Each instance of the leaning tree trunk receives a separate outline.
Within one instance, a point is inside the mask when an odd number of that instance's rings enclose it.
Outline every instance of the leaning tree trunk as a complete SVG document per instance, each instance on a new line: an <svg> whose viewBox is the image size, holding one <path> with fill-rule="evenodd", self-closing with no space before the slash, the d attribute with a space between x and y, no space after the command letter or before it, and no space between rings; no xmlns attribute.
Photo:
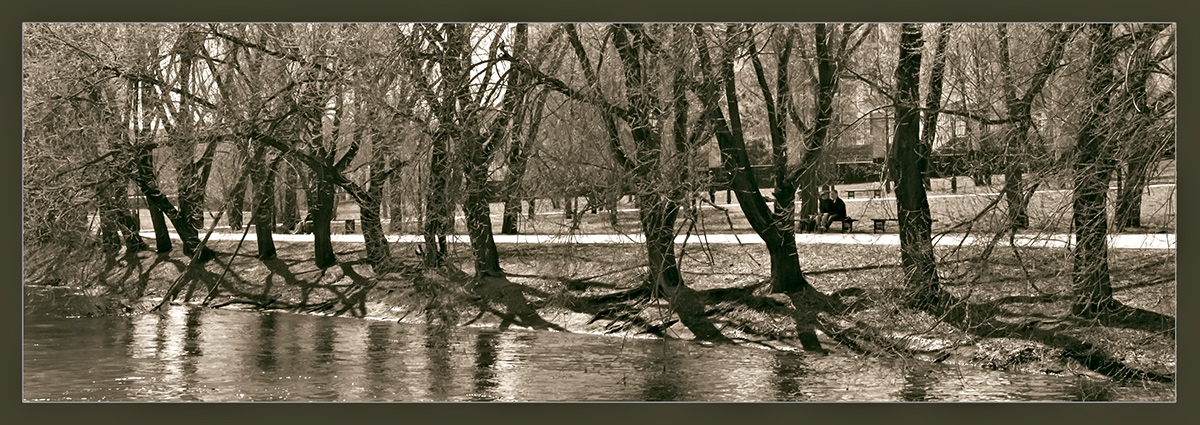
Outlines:
<svg viewBox="0 0 1200 425"><path fill-rule="evenodd" d="M929 302L939 291L932 240L930 209L924 184L921 155L925 152L919 135L920 115L918 107L922 36L920 24L903 24L900 42L899 59L895 74L897 84L896 127L893 145L898 179L896 189L901 246L901 257L906 289L909 293L910 301L920 304Z"/></svg>
<svg viewBox="0 0 1200 425"><path fill-rule="evenodd" d="M529 150L527 145L531 143L532 136L526 137L514 137L510 151L508 164L509 170L504 186L504 198L503 219L501 229L501 234L517 234L521 208L521 182L525 173ZM520 128L515 128L513 134L522 135ZM520 121L513 125L520 126Z"/></svg>
<svg viewBox="0 0 1200 425"><path fill-rule="evenodd" d="M210 174L212 161L218 144L215 139L210 139L200 159L195 162L189 162L180 168L179 187L179 194L178 199L180 212L188 219L192 226L198 229L204 228L204 207L208 178Z"/></svg>
<svg viewBox="0 0 1200 425"><path fill-rule="evenodd" d="M150 201L147 196L147 207L155 233L156 252L161 254L170 252L173 248L163 211L159 209L155 202ZM153 157L149 152L139 156L137 167L138 170L154 170Z"/></svg>
<svg viewBox="0 0 1200 425"><path fill-rule="evenodd" d="M521 182L524 176L531 145L537 132L537 123L546 93L542 92L529 108L524 105L516 106L515 115L511 120L512 125L509 150L507 159L508 171L502 190L503 206L501 234L517 234L521 208ZM509 84L519 95L523 104L526 96L529 92L529 85L524 75L516 74L509 76ZM526 24L519 24L516 28L515 53L524 57L527 49ZM528 135L525 130L527 116L530 121ZM513 93L505 93L506 101Z"/></svg>
<svg viewBox="0 0 1200 425"><path fill-rule="evenodd" d="M98 202L99 207L97 211L99 219L99 231L98 233L100 245L104 252L114 254L121 249L121 242L118 222L117 207L114 198L115 197L113 185L107 185L98 191Z"/></svg>
<svg viewBox="0 0 1200 425"><path fill-rule="evenodd" d="M114 253L120 249L123 241L128 255L147 248L141 237L137 232L137 219L130 213L127 195L128 184L123 184L125 179L117 177L115 184L107 185L99 189L99 206L100 230L99 234L102 247L105 251Z"/></svg>
<svg viewBox="0 0 1200 425"><path fill-rule="evenodd" d="M777 199L776 208L783 214L773 214L760 192L756 178L746 151L735 84L733 56L728 54L720 64L720 78L708 71L704 72L704 83L700 95L706 109L706 119L713 123L724 169L730 177L730 184L747 219L756 233L762 237L770 254L771 262L771 292L776 293L799 293L805 291L809 286L800 266L791 219L791 194L785 195L782 201ZM773 150L781 149L783 135L776 110L769 105L768 115L773 126ZM702 66L706 70L712 70L712 61L709 56L707 47L702 43L698 50ZM723 86L728 114L727 121L719 108L721 86ZM702 28L698 25L693 28L699 41L705 38Z"/></svg>
<svg viewBox="0 0 1200 425"><path fill-rule="evenodd" d="M1029 227L1028 203L1036 187L1025 188L1023 182L1030 163L1029 152L1030 139L1029 135L1034 124L1031 112L1034 98L1040 94L1051 75L1059 68L1065 45L1071 32L1061 27L1049 33L1051 38L1046 49L1039 60L1038 67L1029 79L1029 88L1018 98L1015 79L1011 67L1007 28L1006 24L997 24L1000 47L1000 64L1003 81L1002 85L1008 117L1013 121L1006 136L1005 183L1002 190L1008 206L1009 226L1011 230L1021 229Z"/></svg>
<svg viewBox="0 0 1200 425"><path fill-rule="evenodd" d="M382 188L375 189L376 184L372 184L372 188L368 190L368 198L359 202L361 224L365 242L368 261L373 265L385 264L392 258L381 220L381 204Z"/></svg>
<svg viewBox="0 0 1200 425"><path fill-rule="evenodd" d="M137 184L149 203L163 213L171 222L183 243L184 254L190 257L194 257L199 261L207 261L215 257L215 252L206 247L197 255L197 251L200 247L201 242L198 235L198 230L172 205L168 199L157 187L157 180L152 165L152 161L144 159L145 156L152 155L149 151L139 153L144 158L138 162L138 169L134 176Z"/></svg>
<svg viewBox="0 0 1200 425"><path fill-rule="evenodd" d="M509 170L504 187L504 199L503 216L501 230L501 234L517 234L521 208L521 181L524 177L527 157L527 151L515 137L509 154Z"/></svg>
<svg viewBox="0 0 1200 425"><path fill-rule="evenodd" d="M180 163L177 175L177 200L180 213L192 229L204 228L203 210L204 186L199 182L201 162L193 162L193 155L199 140L192 102L192 85L193 66L202 42L200 34L191 30L186 23L180 27L183 32L177 41L174 53L179 55L178 79L180 97L177 110L173 111L177 123L167 128L174 146L175 154Z"/></svg>
<svg viewBox="0 0 1200 425"><path fill-rule="evenodd" d="M1111 308L1114 303L1107 259L1107 229L1106 200L1112 164L1111 146L1105 135L1111 130L1103 125L1110 108L1109 90L1114 86L1113 68L1115 52L1113 44L1111 24L1088 25L1092 51L1088 74L1090 99L1087 111L1080 129L1075 150L1073 208L1073 223L1077 240L1073 255L1074 259L1072 277L1075 298L1071 310L1074 315L1093 316Z"/></svg>
<svg viewBox="0 0 1200 425"><path fill-rule="evenodd" d="M522 183L526 172L528 160L533 149L539 129L542 116L542 111L548 92L543 91L536 96L532 106L523 108L526 112L521 116L528 116L528 121L526 125L523 119L514 123L513 134L519 136L514 138L513 147L509 154L509 173L506 178L505 186L504 214L501 234L518 234L519 217L521 213L521 199L525 198ZM534 201L532 197L528 197L531 210ZM528 218L532 219L532 212ZM527 129L522 126L527 125Z"/></svg>

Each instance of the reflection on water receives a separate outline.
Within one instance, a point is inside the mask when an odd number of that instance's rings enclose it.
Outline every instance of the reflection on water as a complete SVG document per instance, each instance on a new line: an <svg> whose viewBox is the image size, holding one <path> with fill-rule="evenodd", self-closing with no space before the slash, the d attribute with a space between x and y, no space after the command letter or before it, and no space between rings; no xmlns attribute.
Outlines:
<svg viewBox="0 0 1200 425"><path fill-rule="evenodd" d="M774 399L782 401L801 401L807 397L802 393L803 387L800 382L804 379L807 370L803 364L801 355L795 353L782 351L774 353L772 384L774 390Z"/></svg>
<svg viewBox="0 0 1200 425"><path fill-rule="evenodd" d="M742 347L706 346L679 341L632 339L536 331L478 329L412 325L354 319L172 307L163 313L128 317L72 318L26 317L24 332L24 396L26 400L292 401L307 400L407 401L573 400L792 401L876 400L881 401L1004 400L1175 400L1170 386L1139 384L1129 387L1081 378L1008 373L972 368L831 355L819 356Z"/></svg>
<svg viewBox="0 0 1200 425"><path fill-rule="evenodd" d="M497 357L497 331L479 331L476 337L474 347L475 355L473 377L473 391L471 395L473 400L483 401L494 400L496 396L495 390L497 386L495 368Z"/></svg>

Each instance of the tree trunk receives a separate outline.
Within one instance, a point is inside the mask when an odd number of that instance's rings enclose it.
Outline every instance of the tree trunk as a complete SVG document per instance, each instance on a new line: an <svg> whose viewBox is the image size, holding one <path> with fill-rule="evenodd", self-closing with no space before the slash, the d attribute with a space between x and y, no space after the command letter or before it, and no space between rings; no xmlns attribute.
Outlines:
<svg viewBox="0 0 1200 425"><path fill-rule="evenodd" d="M467 176L468 180L467 184L468 190L463 207L466 218L468 231L475 259L475 272L477 276L493 275L501 272L498 256L498 252L494 239L485 184L479 183L480 179L486 181L486 169L482 166L470 171Z"/></svg>
<svg viewBox="0 0 1200 425"><path fill-rule="evenodd" d="M127 208L123 208L118 211L118 226L123 235L124 242L128 253L144 250L148 248L142 237L139 233L139 219L136 214L136 210L131 211Z"/></svg>
<svg viewBox="0 0 1200 425"><path fill-rule="evenodd" d="M98 233L100 245L103 252L113 254L119 251L121 247L121 240L117 224L118 220L116 213L111 207L103 206L97 210L100 224ZM102 202L107 205L110 202Z"/></svg>
<svg viewBox="0 0 1200 425"><path fill-rule="evenodd" d="M1029 135L1033 126L1032 109L1033 98L1041 93L1047 81L1059 65L1070 32L1060 26L1047 31L1050 38L1047 49L1042 53L1037 69L1029 79L1029 88L1019 97L1017 93L1015 78L1011 69L1007 27L1005 24L997 24L1000 47L1000 65L1003 76L1003 88L1008 118L1013 121L1005 138L1007 146L1004 162L1005 183L1002 190L1008 206L1009 225L1011 230L1023 229L1029 227L1028 204L1034 189L1024 187L1024 176L1029 166Z"/></svg>
<svg viewBox="0 0 1200 425"><path fill-rule="evenodd" d="M520 217L521 209L521 200L512 194L507 194L504 203L503 219L501 233L511 235L519 233L518 228L518 221Z"/></svg>
<svg viewBox="0 0 1200 425"><path fill-rule="evenodd" d="M120 250L123 241L127 249L127 255L147 248L137 231L137 219L132 216L129 210L127 195L127 185L119 185L115 184L101 189L99 194L101 207L99 211L101 245L105 251L114 252Z"/></svg>
<svg viewBox="0 0 1200 425"><path fill-rule="evenodd" d="M513 133L513 145L508 157L509 173L506 177L505 188L504 214L501 234L517 234L521 207L521 199L526 197L522 188L522 183L527 167L527 163L537 137L541 121L543 108L548 92L543 91L536 96L532 105L528 107L519 106L524 112L514 124ZM527 115L528 123L523 122Z"/></svg>
<svg viewBox="0 0 1200 425"><path fill-rule="evenodd" d="M241 231L244 219L242 212L245 205L246 189L247 185L245 181L239 180L233 187L230 194L229 207L227 213L227 221L232 231Z"/></svg>
<svg viewBox="0 0 1200 425"><path fill-rule="evenodd" d="M367 260L373 265L387 264L391 258L391 254L382 225L381 219L382 199L384 199L384 188L387 177L385 173L390 153L385 141L380 137L376 136L373 140L372 153L372 160L369 173L369 184L365 198L357 199L360 211L360 217L366 248Z"/></svg>
<svg viewBox="0 0 1200 425"><path fill-rule="evenodd" d="M923 152L919 131L920 114L918 108L922 37L920 24L902 24L899 59L895 74L897 84L896 125L893 144L898 178L896 188L901 246L901 259L910 300L919 304L925 302L939 291L931 233L931 218L928 200L923 180L925 173L921 159Z"/></svg>
<svg viewBox="0 0 1200 425"><path fill-rule="evenodd" d="M818 81L815 116L812 130L809 134L804 151L800 156L800 175L801 217L805 218L818 213L819 201L819 187L823 182L825 173L822 172L823 153L828 136L828 131L833 118L833 101L837 90L838 68L839 64L831 46L832 41L824 24L815 24L815 48L818 58ZM792 101L784 97L782 84L779 107L786 107ZM787 75L783 72L777 72L781 75Z"/></svg>
<svg viewBox="0 0 1200 425"><path fill-rule="evenodd" d="M256 147L254 156L250 160L251 173L255 187L253 204L255 209L252 215L255 228L258 253L258 259L267 260L275 258L277 254L275 245L273 241L274 224L275 180L275 172L281 159L277 159L268 164L264 162L265 148Z"/></svg>
<svg viewBox="0 0 1200 425"><path fill-rule="evenodd" d="M1126 178L1119 192L1114 217L1114 231L1120 232L1128 228L1134 228L1141 227L1141 203L1144 191L1148 185L1148 176L1151 162L1145 156L1128 160Z"/></svg>
<svg viewBox="0 0 1200 425"><path fill-rule="evenodd" d="M300 205L297 193L297 190L302 187L297 167L285 160L282 164L282 187L278 189L282 191L282 208L278 209L283 227L293 231L300 220Z"/></svg>
<svg viewBox="0 0 1200 425"><path fill-rule="evenodd" d="M200 181L200 170L203 161L193 161L193 155L199 140L190 95L194 61L201 46L202 36L186 24L181 24L181 33L175 45L175 51L179 56L178 81L180 94L177 110L172 111L177 121L168 129L175 148L175 153L180 162L180 167L177 174L177 198L179 212L192 229L200 229L204 227L203 209L204 193L204 186ZM202 157L211 157L203 154Z"/></svg>
<svg viewBox="0 0 1200 425"><path fill-rule="evenodd" d="M187 163L179 168L177 182L177 201L180 213L184 216L188 225L194 229L203 229L203 209L201 206L203 196L198 194L199 167L197 163L191 162L191 158L186 158Z"/></svg>
<svg viewBox="0 0 1200 425"><path fill-rule="evenodd" d="M374 193L370 199L360 203L360 218L365 242L368 261L374 265L386 264L391 259L391 254L381 220L380 205ZM381 189L377 195L382 195Z"/></svg>
<svg viewBox="0 0 1200 425"><path fill-rule="evenodd" d="M403 221L404 211L402 176L400 170L396 170L389 176L389 185L388 189L390 198L388 216L390 221L389 230L393 233L399 233L404 231Z"/></svg>
<svg viewBox="0 0 1200 425"><path fill-rule="evenodd" d="M118 198L114 199L117 210L116 209L118 227L123 236L127 251L129 253L147 249L147 246L139 233L140 227L140 218L138 217L136 208L131 210L129 200L129 185L123 182L118 192Z"/></svg>
<svg viewBox="0 0 1200 425"><path fill-rule="evenodd" d="M1114 85L1113 69L1115 50L1113 45L1111 24L1087 25L1092 51L1088 73L1090 101L1079 132L1075 152L1073 207L1073 224L1077 241L1073 254L1074 258L1072 277L1075 298L1071 310L1074 315L1095 316L1114 306L1107 256L1107 225L1106 200L1113 160L1111 145L1105 135L1112 130L1104 124L1110 109L1109 91Z"/></svg>
<svg viewBox="0 0 1200 425"><path fill-rule="evenodd" d="M335 214L336 204L336 186L328 181L324 175L324 170L313 170L312 183L314 187L315 202L310 203L309 209L313 222L314 250L314 264L319 268L323 269L335 265L336 261L331 240L331 222Z"/></svg>
<svg viewBox="0 0 1200 425"><path fill-rule="evenodd" d="M211 165L218 143L215 139L210 139L201 157L198 161L186 164L180 169L178 202L180 206L180 211L196 229L204 229L204 207L207 184L211 169Z"/></svg>
<svg viewBox="0 0 1200 425"><path fill-rule="evenodd" d="M657 192L637 196L638 206L646 242L648 265L648 279L650 284L664 295L682 322L695 336L697 340L718 340L724 338L721 332L705 316L705 306L696 292L685 286L674 253L674 224L678 209L677 205Z"/></svg>
<svg viewBox="0 0 1200 425"><path fill-rule="evenodd" d="M450 171L447 156L447 145L449 137L444 130L434 136L431 148L429 174L428 178L429 184L426 192L425 207L425 222L423 231L425 244L423 264L427 267L436 267L441 265L445 253L442 247L452 219L451 209L446 195Z"/></svg>

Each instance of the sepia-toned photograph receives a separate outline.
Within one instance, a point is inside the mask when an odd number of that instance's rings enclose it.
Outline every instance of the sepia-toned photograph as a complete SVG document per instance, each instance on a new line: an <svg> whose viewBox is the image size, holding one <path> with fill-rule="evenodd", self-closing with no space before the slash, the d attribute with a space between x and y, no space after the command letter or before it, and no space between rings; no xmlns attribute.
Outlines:
<svg viewBox="0 0 1200 425"><path fill-rule="evenodd" d="M1176 402L1176 23L1132 22L606 23L26 22L21 25L22 251L21 398L25 403L102 402Z"/></svg>

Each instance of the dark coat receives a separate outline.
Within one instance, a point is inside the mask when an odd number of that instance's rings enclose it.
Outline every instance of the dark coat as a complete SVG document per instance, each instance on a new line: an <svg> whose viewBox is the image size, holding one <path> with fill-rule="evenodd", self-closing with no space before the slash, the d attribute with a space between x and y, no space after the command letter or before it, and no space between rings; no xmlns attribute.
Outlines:
<svg viewBox="0 0 1200 425"><path fill-rule="evenodd" d="M831 217L840 218L847 218L846 206L844 202L841 198L838 198L834 200L829 200L829 207L826 213L830 214Z"/></svg>

